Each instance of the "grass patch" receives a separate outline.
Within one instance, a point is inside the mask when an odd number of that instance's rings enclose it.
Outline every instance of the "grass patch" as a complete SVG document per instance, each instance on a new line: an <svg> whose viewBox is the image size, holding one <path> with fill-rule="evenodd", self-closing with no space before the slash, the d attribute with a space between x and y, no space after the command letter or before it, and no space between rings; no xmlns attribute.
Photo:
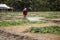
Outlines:
<svg viewBox="0 0 60 40"><path fill-rule="evenodd" d="M60 18L60 15L51 15L53 16L49 15L51 16L45 16L45 18L51 18L49 19L56 18Z"/></svg>
<svg viewBox="0 0 60 40"><path fill-rule="evenodd" d="M7 12L5 13L0 13L0 16L22 16L22 12Z"/></svg>
<svg viewBox="0 0 60 40"><path fill-rule="evenodd" d="M59 34L60 34L60 26L50 26L48 27L33 27L29 29L30 32L37 33L44 33L42 34L48 33Z"/></svg>
<svg viewBox="0 0 60 40"><path fill-rule="evenodd" d="M37 23L38 24L45 23L47 22L41 21L32 22L30 21L2 21L1 23L0 21L0 26L6 26L17 25L21 25L28 24L32 24Z"/></svg>

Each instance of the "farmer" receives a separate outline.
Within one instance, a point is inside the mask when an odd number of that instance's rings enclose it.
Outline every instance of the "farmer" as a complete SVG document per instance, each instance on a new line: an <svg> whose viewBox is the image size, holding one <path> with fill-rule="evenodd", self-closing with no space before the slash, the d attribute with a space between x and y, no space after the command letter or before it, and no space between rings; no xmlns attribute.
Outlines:
<svg viewBox="0 0 60 40"><path fill-rule="evenodd" d="M24 7L23 12L24 19L26 19L27 13L27 8L25 8Z"/></svg>

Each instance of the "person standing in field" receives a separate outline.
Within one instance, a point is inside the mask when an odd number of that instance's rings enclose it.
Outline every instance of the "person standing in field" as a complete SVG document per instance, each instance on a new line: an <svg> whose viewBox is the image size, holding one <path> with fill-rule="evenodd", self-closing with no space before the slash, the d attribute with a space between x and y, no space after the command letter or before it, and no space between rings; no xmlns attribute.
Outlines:
<svg viewBox="0 0 60 40"><path fill-rule="evenodd" d="M27 8L24 8L23 11L23 15L24 19L26 19L27 13Z"/></svg>

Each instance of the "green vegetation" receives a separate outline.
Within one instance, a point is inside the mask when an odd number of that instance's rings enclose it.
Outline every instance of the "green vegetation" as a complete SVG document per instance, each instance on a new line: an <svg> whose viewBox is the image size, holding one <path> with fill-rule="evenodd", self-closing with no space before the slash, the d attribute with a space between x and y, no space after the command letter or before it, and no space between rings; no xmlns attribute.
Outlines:
<svg viewBox="0 0 60 40"><path fill-rule="evenodd" d="M2 12L1 11L0 16L21 16L22 14L22 12Z"/></svg>
<svg viewBox="0 0 60 40"><path fill-rule="evenodd" d="M0 3L3 3L8 5L14 8L14 10L18 11L22 11L24 7L28 8L29 11L60 11L60 0L0 0Z"/></svg>
<svg viewBox="0 0 60 40"><path fill-rule="evenodd" d="M39 17L52 18L60 18L60 12L28 12L27 18L28 17ZM22 12L9 12L7 13L0 13L0 20L14 20L14 18L17 19L24 17L23 16Z"/></svg>
<svg viewBox="0 0 60 40"><path fill-rule="evenodd" d="M47 22L39 21L34 22L26 21L2 21L1 23L0 21L0 26L7 26L18 25L30 24L38 23L37 24L45 23Z"/></svg>
<svg viewBox="0 0 60 40"><path fill-rule="evenodd" d="M8 12L6 13L0 13L0 26L4 26L15 25L20 25L25 24L36 23L40 24L41 23L46 23L42 21L33 22L27 21L29 20L25 21L21 21L23 17L23 16L22 12ZM38 17L51 18L60 18L60 12L28 12L27 18L28 17ZM14 21L14 20L18 20L19 21Z"/></svg>
<svg viewBox="0 0 60 40"><path fill-rule="evenodd" d="M31 17L37 17L35 16L40 17L51 18L60 18L60 12L29 12L28 16Z"/></svg>
<svg viewBox="0 0 60 40"><path fill-rule="evenodd" d="M36 33L44 33L42 34L48 33L59 34L60 34L60 26L49 26L47 27L32 27L28 30L31 32Z"/></svg>

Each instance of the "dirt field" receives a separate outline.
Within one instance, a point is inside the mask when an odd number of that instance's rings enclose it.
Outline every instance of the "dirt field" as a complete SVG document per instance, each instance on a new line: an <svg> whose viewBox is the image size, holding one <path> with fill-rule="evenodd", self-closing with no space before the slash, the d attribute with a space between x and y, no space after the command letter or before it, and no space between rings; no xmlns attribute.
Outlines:
<svg viewBox="0 0 60 40"><path fill-rule="evenodd" d="M41 19L46 21L46 23L38 24L36 22L35 24L28 24L28 25L26 24L25 25L18 25L18 26L8 26L6 27L5 25L4 27L0 27L0 40L60 40L60 34L58 35L58 34L36 34L36 33L31 33L26 30L29 29L30 27L46 27L46 26L60 26L60 18L57 18L57 19L54 18L54 19ZM16 14L15 15L14 14L12 15L12 13L11 14L5 15L5 17L3 16L3 18L7 18L8 15L8 20L4 19L4 21L14 21L17 20L18 21L18 19L22 18L22 15L21 14L20 15L18 14L16 15ZM49 16L47 11L47 14L43 14L42 13L39 15L40 12L38 12L38 14L28 15L28 16L47 16L47 15ZM0 20L0 21L3 21L3 19ZM10 19L12 17L12 19ZM10 16L12 16L10 17ZM10 17L10 18L9 18Z"/></svg>
<svg viewBox="0 0 60 40"><path fill-rule="evenodd" d="M3 40L6 40L4 39L9 40L18 40L16 39L21 40L60 40L60 35L50 34L37 34L28 32L25 30L31 27L39 27L52 26L56 26L54 25L58 26L56 25L60 26L60 24L55 23L51 22L47 22L49 23L38 24L34 24L24 25L14 26L4 27L0 27L0 31L1 29L3 33L0 32L1 36L0 34L0 39ZM5 32L5 33L4 34L4 32ZM2 38L3 36L3 39Z"/></svg>

